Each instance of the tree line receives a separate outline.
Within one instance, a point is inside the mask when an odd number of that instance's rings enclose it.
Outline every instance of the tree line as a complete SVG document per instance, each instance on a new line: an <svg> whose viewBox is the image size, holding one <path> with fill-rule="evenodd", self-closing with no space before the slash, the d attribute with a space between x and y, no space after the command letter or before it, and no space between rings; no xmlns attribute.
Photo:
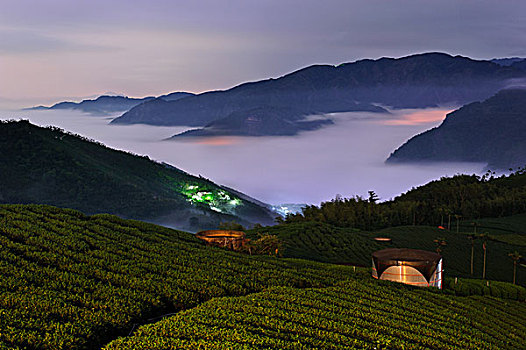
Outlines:
<svg viewBox="0 0 526 350"><path fill-rule="evenodd" d="M303 208L302 213L290 214L283 220L287 223L309 221L323 222L342 227L351 227L363 230L375 230L393 226L410 225L438 225L451 227L453 221L476 219L486 217L500 217L518 214L526 212L526 168L520 168L516 171L496 178L493 173L489 172L482 176L472 175L458 175L451 177L445 177L409 191L389 201L379 202L377 195L374 191L369 191L369 198L358 196L343 198L339 196L330 201L324 202L319 206L310 205Z"/></svg>

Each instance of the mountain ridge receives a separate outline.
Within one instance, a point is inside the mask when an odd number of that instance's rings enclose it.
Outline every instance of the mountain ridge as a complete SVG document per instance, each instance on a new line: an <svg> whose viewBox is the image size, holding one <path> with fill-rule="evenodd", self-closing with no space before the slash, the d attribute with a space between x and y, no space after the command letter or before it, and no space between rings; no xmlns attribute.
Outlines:
<svg viewBox="0 0 526 350"><path fill-rule="evenodd" d="M526 77L526 72L510 67L505 67L489 61L479 61L460 56L453 56L442 53L425 53L399 58L381 58L377 60L367 59L335 66L327 65L314 65L303 68L278 78L244 83L227 90L207 92L176 101L165 103L147 102L131 109L110 123L125 124L142 123L167 126L180 125L202 127L214 121L225 118L234 112L256 108L295 108L306 114L319 114L354 111L386 112L379 104L397 108L414 108L433 107L446 104L457 105L488 97L504 87L509 79Z"/></svg>
<svg viewBox="0 0 526 350"><path fill-rule="evenodd" d="M103 115L126 111L144 102L151 101L159 98L166 101L175 101L175 100L193 95L192 93L184 92L174 92L157 97L151 96L140 98L133 98L125 96L102 95L94 99L85 99L80 102L65 101L56 103L49 107L43 106L39 106L22 109L24 110L61 110L66 109L79 110L83 112L92 114Z"/></svg>
<svg viewBox="0 0 526 350"><path fill-rule="evenodd" d="M297 134L302 131L308 131L318 129L325 125L333 124L332 120L321 117L317 119L311 120L306 119L307 115L300 111L290 108L278 108L269 107L265 108L256 108L248 110L242 110L236 111L224 118L213 121L202 128L189 130L173 136L168 139L173 140L181 138L192 137L229 136L292 136Z"/></svg>
<svg viewBox="0 0 526 350"><path fill-rule="evenodd" d="M440 126L433 128L413 137L393 152L386 161L386 163L453 161L488 163L488 168L497 169L515 168L526 164L526 137L526 89L514 88L500 91L495 95L481 102L475 102L466 105L448 114Z"/></svg>

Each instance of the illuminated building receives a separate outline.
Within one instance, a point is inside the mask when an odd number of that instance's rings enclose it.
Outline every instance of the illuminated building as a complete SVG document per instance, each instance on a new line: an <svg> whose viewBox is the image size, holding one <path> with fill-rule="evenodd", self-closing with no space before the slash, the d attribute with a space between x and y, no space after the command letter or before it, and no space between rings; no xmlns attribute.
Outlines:
<svg viewBox="0 0 526 350"><path fill-rule="evenodd" d="M442 256L436 253L427 251L403 248L389 248L374 252L372 255L372 276L377 279L394 281L417 286L442 288L443 271L442 262Z"/></svg>

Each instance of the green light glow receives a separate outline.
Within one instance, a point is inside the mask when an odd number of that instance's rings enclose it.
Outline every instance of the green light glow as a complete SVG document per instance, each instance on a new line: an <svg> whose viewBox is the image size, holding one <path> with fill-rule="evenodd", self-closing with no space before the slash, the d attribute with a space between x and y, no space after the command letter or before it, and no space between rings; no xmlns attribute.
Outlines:
<svg viewBox="0 0 526 350"><path fill-rule="evenodd" d="M188 201L194 204L198 204L198 203L207 205L212 210L217 212L234 214L236 206L242 205L242 201L238 198L235 198L223 190L220 190L194 184L184 184L180 190L182 194L186 196Z"/></svg>
<svg viewBox="0 0 526 350"><path fill-rule="evenodd" d="M241 202L239 199L232 199L234 200L230 200L229 203L230 204L236 206L242 203Z"/></svg>

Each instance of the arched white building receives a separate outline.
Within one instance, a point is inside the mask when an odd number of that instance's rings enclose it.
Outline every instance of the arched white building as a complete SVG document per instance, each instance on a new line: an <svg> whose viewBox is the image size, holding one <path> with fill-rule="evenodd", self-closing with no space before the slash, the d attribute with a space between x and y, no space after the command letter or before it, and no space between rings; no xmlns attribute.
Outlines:
<svg viewBox="0 0 526 350"><path fill-rule="evenodd" d="M372 276L378 279L394 281L417 286L442 288L442 277L443 273L442 260L442 256L436 253L427 251L403 248L390 248L377 251L372 254Z"/></svg>

